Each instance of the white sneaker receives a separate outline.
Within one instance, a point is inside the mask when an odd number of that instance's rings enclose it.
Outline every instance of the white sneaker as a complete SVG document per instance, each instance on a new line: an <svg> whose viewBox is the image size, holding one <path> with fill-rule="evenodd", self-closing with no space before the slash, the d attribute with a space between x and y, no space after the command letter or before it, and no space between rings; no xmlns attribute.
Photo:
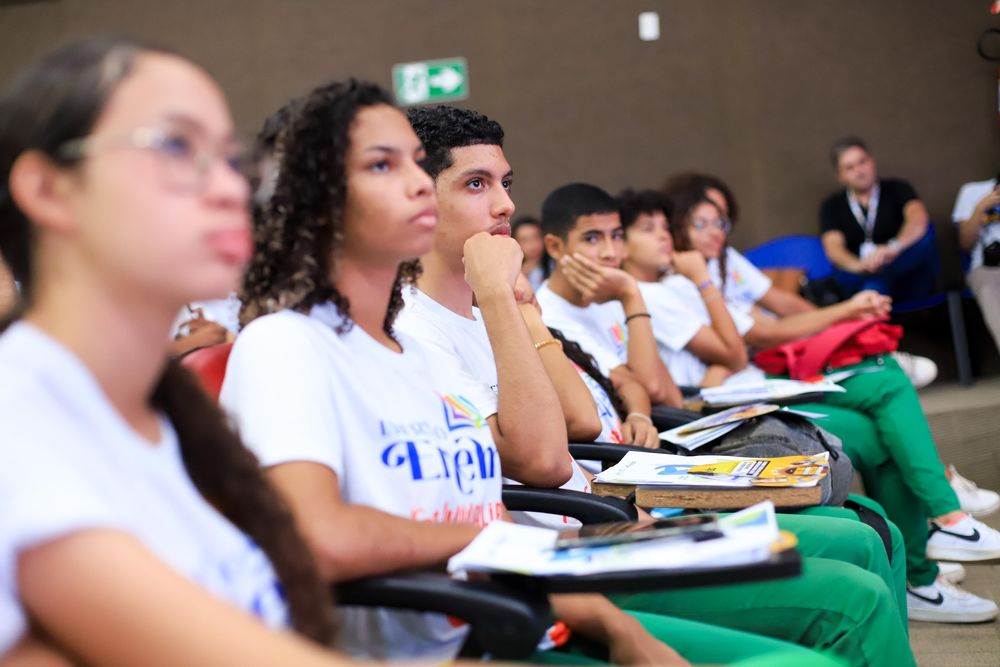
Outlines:
<svg viewBox="0 0 1000 667"><path fill-rule="evenodd" d="M1000 532L966 515L962 520L949 526L943 527L932 521L927 546L927 557L934 560L958 561L962 562L986 560L1000 558Z"/></svg>
<svg viewBox="0 0 1000 667"><path fill-rule="evenodd" d="M939 576L950 583L956 585L962 582L966 576L966 570L961 564L949 562L938 562Z"/></svg>
<svg viewBox="0 0 1000 667"><path fill-rule="evenodd" d="M949 465L948 469L951 475L950 484L958 497L962 511L974 516L985 516L997 511L1000 507L1000 493L988 490L980 489L975 483L959 474L953 465Z"/></svg>
<svg viewBox="0 0 1000 667"><path fill-rule="evenodd" d="M910 620L926 621L946 623L971 623L993 620L998 614L998 607L993 601L979 597L954 585L939 577L934 583L928 586L916 587L907 586L907 613Z"/></svg>
<svg viewBox="0 0 1000 667"><path fill-rule="evenodd" d="M932 360L925 357L913 355L909 353L897 351L892 353L892 357L896 360L913 385L915 389L920 389L932 383L936 378L938 374L938 369L936 363Z"/></svg>

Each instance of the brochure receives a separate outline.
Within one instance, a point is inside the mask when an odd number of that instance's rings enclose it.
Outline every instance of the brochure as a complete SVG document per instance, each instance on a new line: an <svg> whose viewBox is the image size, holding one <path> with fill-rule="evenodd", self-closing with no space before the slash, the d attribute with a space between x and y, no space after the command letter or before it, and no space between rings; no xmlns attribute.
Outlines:
<svg viewBox="0 0 1000 667"><path fill-rule="evenodd" d="M664 571L749 564L766 560L780 541L773 505L766 501L717 520L721 537L703 540L681 539L676 536L619 544L559 549L554 548L560 533L554 530L500 521L492 522L464 549L449 560L448 571L453 574L473 572L513 573L536 576L579 575L627 571Z"/></svg>
<svg viewBox="0 0 1000 667"><path fill-rule="evenodd" d="M660 437L689 451L696 449L712 441L733 430L748 419L780 410L780 406L762 403L754 404L734 407L718 413L713 414L660 433Z"/></svg>
<svg viewBox="0 0 1000 667"><path fill-rule="evenodd" d="M784 379L769 379L758 382L702 388L700 394L705 403L712 406L726 406L766 401L777 401L807 394L821 392L839 393L847 390L826 378L813 382L806 382Z"/></svg>
<svg viewBox="0 0 1000 667"><path fill-rule="evenodd" d="M820 454L771 458L757 458L714 456L683 456L650 452L628 452L619 463L595 475L595 482L618 484L685 487L744 488L758 486L781 487L815 487L829 472L829 456L826 451Z"/></svg>

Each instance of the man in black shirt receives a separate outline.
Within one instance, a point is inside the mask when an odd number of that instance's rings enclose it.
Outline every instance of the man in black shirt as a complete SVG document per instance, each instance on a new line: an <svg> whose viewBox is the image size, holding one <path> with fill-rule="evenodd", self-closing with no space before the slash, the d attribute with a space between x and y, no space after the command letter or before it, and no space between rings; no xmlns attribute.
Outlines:
<svg viewBox="0 0 1000 667"><path fill-rule="evenodd" d="M823 203L820 210L821 239L827 256L837 269L835 277L848 296L862 289L872 289L904 299L924 296L932 292L938 268L933 239L928 235L929 218L925 207L910 184L904 180L878 179L874 160L862 140L852 137L837 141L831 149L831 161L837 172L838 181L846 188L829 196Z"/></svg>

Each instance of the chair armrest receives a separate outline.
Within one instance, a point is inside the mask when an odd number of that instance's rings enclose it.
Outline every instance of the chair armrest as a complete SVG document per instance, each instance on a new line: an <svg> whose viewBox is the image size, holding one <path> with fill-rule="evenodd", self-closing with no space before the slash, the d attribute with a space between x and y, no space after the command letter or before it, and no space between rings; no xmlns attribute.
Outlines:
<svg viewBox="0 0 1000 667"><path fill-rule="evenodd" d="M462 650L462 656L486 655L505 660L524 659L533 653L542 637L554 621L546 593L522 586L516 587L492 581L459 582L442 573L414 572L350 580L334 585L334 594L338 605L390 608L447 614L465 621L470 625L470 634Z"/></svg>
<svg viewBox="0 0 1000 667"><path fill-rule="evenodd" d="M569 453L576 460L593 460L609 464L617 463L630 451L646 452L657 451L636 446L611 443L592 442L594 443L569 443Z"/></svg>
<svg viewBox="0 0 1000 667"><path fill-rule="evenodd" d="M546 489L516 485L504 485L502 498L506 509L513 511L530 511L569 516L575 518L584 524L605 523L619 521L637 521L638 514L634 505L619 498L598 496L593 494L564 489Z"/></svg>
<svg viewBox="0 0 1000 667"><path fill-rule="evenodd" d="M697 412L680 408L676 408L660 405L656 405L652 407L651 416L655 427L661 432L667 430L689 423L702 417L703 415Z"/></svg>

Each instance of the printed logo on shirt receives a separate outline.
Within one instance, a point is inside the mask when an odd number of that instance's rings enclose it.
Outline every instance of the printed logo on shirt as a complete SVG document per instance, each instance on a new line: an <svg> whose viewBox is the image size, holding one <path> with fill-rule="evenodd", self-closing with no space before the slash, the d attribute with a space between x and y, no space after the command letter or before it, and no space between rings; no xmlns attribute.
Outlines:
<svg viewBox="0 0 1000 667"><path fill-rule="evenodd" d="M426 422L401 424L383 421L380 428L384 446L381 455L381 463L388 468L405 472L413 482L449 482L463 495L470 496L480 491L483 484L500 476L499 456L489 431L479 412L466 398L447 395L440 397L444 407L446 428Z"/></svg>
<svg viewBox="0 0 1000 667"><path fill-rule="evenodd" d="M274 628L287 626L289 620L284 590L274 573L270 561L253 540L243 535L240 547L220 560L206 563L194 577L201 585L260 619L267 625Z"/></svg>
<svg viewBox="0 0 1000 667"><path fill-rule="evenodd" d="M441 396L446 423L450 432L467 428L483 428L485 423L476 407L466 397L451 395Z"/></svg>
<svg viewBox="0 0 1000 667"><path fill-rule="evenodd" d="M627 339L627 334L621 322L615 322L614 325L609 328L609 334L616 348L619 357L623 359L625 358Z"/></svg>

